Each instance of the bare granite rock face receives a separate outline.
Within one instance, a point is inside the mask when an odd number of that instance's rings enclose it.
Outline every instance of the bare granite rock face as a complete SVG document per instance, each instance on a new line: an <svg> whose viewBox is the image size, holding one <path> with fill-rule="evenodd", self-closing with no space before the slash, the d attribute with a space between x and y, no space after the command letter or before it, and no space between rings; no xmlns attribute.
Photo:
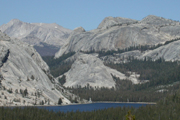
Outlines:
<svg viewBox="0 0 180 120"><path fill-rule="evenodd" d="M120 63L124 63L129 62L129 58L132 58L142 60L146 59L147 60L149 59L155 61L161 58L162 59L166 61L172 61L172 62L176 61L180 61L180 40L176 40L178 41L175 41L165 45L163 45L153 50L147 50L143 52L139 51L140 50L135 50L127 52L126 52L119 54L117 54L110 55L104 56L99 58L106 63L115 63L113 64Z"/></svg>
<svg viewBox="0 0 180 120"><path fill-rule="evenodd" d="M66 77L66 81L64 85L66 87L75 87L82 86L80 87L90 86L94 88L99 88L103 87L110 88L114 87L114 89L116 84L115 81L113 79L112 75L121 79L122 80L131 80L133 84L137 84L141 82L135 73L133 73L128 77L126 76L122 73L108 67L103 64L103 61L98 58L97 54L88 54L78 53L76 54L70 58L68 58L75 62L73 63L71 68L68 72L64 74Z"/></svg>
<svg viewBox="0 0 180 120"><path fill-rule="evenodd" d="M77 32L85 32L85 29L83 27L79 27L77 28L76 28L72 31Z"/></svg>
<svg viewBox="0 0 180 120"><path fill-rule="evenodd" d="M67 39L72 30L67 29L55 23L50 24L42 23L29 23L23 22L17 19L13 19L8 23L1 26L0 25L0 30L4 33L5 33L12 38L16 38L23 41L28 43L32 45L37 45L41 43L39 42L43 42L51 45L58 46L58 47L64 45L62 44L66 43L66 39Z"/></svg>
<svg viewBox="0 0 180 120"><path fill-rule="evenodd" d="M1 32L0 33L0 82L1 80L0 89L1 89L0 94L0 105L38 105L42 104L49 105L56 105L60 97L61 98L63 102L63 104L67 104L71 103L65 96L64 98L65 93L68 96L65 91L67 91L57 83L55 79L51 76L49 72L49 68L45 62L44 62L40 56L32 46L22 42L16 39L11 39L7 36ZM70 92L69 95L71 95ZM63 93L61 92L64 91Z"/></svg>
<svg viewBox="0 0 180 120"><path fill-rule="evenodd" d="M78 57L73 64L70 70L65 74L66 76L66 82L64 85L64 86L68 87L77 87L77 85L81 85L83 87L88 85L86 84L88 84L93 87L106 87L108 88L115 87L115 83L111 75L111 71L113 74L119 73L118 74L120 77L125 79L125 78L124 74L120 73L119 72L114 73L115 70L113 71L109 68L105 66L104 65L102 61L95 56L86 54L82 54L78 56Z"/></svg>
<svg viewBox="0 0 180 120"><path fill-rule="evenodd" d="M106 63L113 63L115 64L118 63L116 64L121 63L125 63L129 62L129 58L133 57L135 59L139 59L140 56L144 54L140 52L142 51L136 50L132 50L134 51L125 52L120 54L116 53L118 54L109 55L101 57L99 58Z"/></svg>
<svg viewBox="0 0 180 120"><path fill-rule="evenodd" d="M98 27L98 29L106 29L110 28L114 26L120 26L123 25L121 26L125 25L134 24L139 22L136 20L126 18L118 17L106 17L100 24Z"/></svg>
<svg viewBox="0 0 180 120"><path fill-rule="evenodd" d="M8 23L1 26L0 25L0 30L4 33L5 33L12 38L16 38L29 44L34 45L36 50L43 56L53 56L59 49L59 48L67 42L66 40L69 36L72 31L72 30L67 29L55 23L50 24L42 23L29 23L23 22L17 19L13 19Z"/></svg>
<svg viewBox="0 0 180 120"><path fill-rule="evenodd" d="M179 24L179 22L168 19L162 18L164 17L160 17L153 15L148 15L148 16L144 18L139 22L146 24L148 24L156 26L165 26L168 25L166 26L171 25Z"/></svg>
<svg viewBox="0 0 180 120"><path fill-rule="evenodd" d="M111 50L124 49L132 46L147 45L155 45L159 43L163 43L170 40L180 37L180 23L175 21L170 20L159 17L153 16L149 16L140 21L133 20L129 19L121 18L116 18L108 17L104 19L97 29L85 32L74 32L70 35L68 39L68 43L64 44L59 51L55 54L55 58L57 58L68 52L89 51L104 51Z"/></svg>
<svg viewBox="0 0 180 120"><path fill-rule="evenodd" d="M178 41L176 41L160 47L154 50L149 51L140 56L139 59L150 58L155 61L156 60L161 58L165 60L166 61L179 61L180 59L180 40Z"/></svg>

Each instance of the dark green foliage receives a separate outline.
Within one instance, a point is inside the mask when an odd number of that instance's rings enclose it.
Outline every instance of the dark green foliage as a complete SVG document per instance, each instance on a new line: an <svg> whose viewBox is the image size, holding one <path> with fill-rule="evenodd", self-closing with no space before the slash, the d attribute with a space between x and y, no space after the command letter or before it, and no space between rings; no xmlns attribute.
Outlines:
<svg viewBox="0 0 180 120"><path fill-rule="evenodd" d="M107 88L99 88L97 87L94 89L90 87L83 87L83 89L80 85L78 88L69 88L73 93L78 95L82 98L88 99L91 97L93 101L111 101L128 102L126 101L135 102L150 102L154 101L155 102L162 98L166 97L168 93L172 93L177 90L180 89L180 84L179 86L180 80L180 65L177 64L177 62L166 62L162 59L160 59L154 62L152 61L146 61L134 60L128 63L122 64L106 64L106 65L123 73L128 74L127 71L130 71L135 72L141 75L139 79L143 81L144 80L149 80L149 82L143 84L133 85L131 81L125 80L121 80L118 78L112 75L113 78L116 83L116 88L109 89ZM163 92L158 92L156 91L161 90L163 89L167 90Z"/></svg>
<svg viewBox="0 0 180 120"><path fill-rule="evenodd" d="M59 98L58 103L58 105L61 105L62 104L62 100L63 99Z"/></svg>
<svg viewBox="0 0 180 120"><path fill-rule="evenodd" d="M153 50L159 47L166 45L175 41L176 41L180 40L180 38L175 38L177 39L173 39L165 42L165 44L151 45L146 45L132 46L129 47L124 49L113 50L103 51L104 50L100 51L96 51L94 50L88 51L80 51L85 53L87 54L96 53L100 54L99 55L99 57L110 55L116 54L119 53L119 54L122 53L135 50L139 50L139 51L143 52L147 50Z"/></svg>
<svg viewBox="0 0 180 120"><path fill-rule="evenodd" d="M65 54L62 56L56 59L54 59L54 56L52 56L42 57L45 62L51 67L52 65L52 67L56 66L60 64L66 59L69 57L70 57L76 53L74 52L70 52L72 53Z"/></svg>
<svg viewBox="0 0 180 120"><path fill-rule="evenodd" d="M62 86L66 81L66 76L64 74L62 77L58 79L59 83L61 83Z"/></svg>
<svg viewBox="0 0 180 120"><path fill-rule="evenodd" d="M5 107L7 108L1 107L0 110L0 119L5 120L125 120L126 118L130 118L129 116L136 118L136 120L180 120L180 94L174 94L167 97L160 101L155 105L151 105L143 106L139 108L135 108L121 107L111 108L100 110L96 110L88 112L79 112L81 111L62 113L64 112L57 112L49 111L45 109L41 109L36 107L26 107L22 108L14 107L13 109L10 107Z"/></svg>
<svg viewBox="0 0 180 120"><path fill-rule="evenodd" d="M57 77L67 72L69 72L67 71L71 68L72 62L67 62L69 63L63 63L53 67L53 68L50 67L51 74L55 77Z"/></svg>
<svg viewBox="0 0 180 120"><path fill-rule="evenodd" d="M20 89L20 95L21 93L23 98L24 97L28 95L28 91L27 88L24 90Z"/></svg>
<svg viewBox="0 0 180 120"><path fill-rule="evenodd" d="M90 97L92 100L93 101L107 101L124 102L128 102L126 101L133 102L155 102L162 98L164 98L171 91L162 93L161 92L151 91L146 90L140 91L135 91L132 89L130 89L134 86L129 82L125 81L122 81L120 82L124 84L119 85L119 88L115 89L114 88L110 89L106 88L97 88L95 91L93 88L89 88L89 90L87 87L79 88L68 88L71 92L75 94L80 96L80 98L84 98L88 100ZM126 86L123 86L124 85Z"/></svg>
<svg viewBox="0 0 180 120"><path fill-rule="evenodd" d="M32 74L31 78L33 81L35 79L33 75Z"/></svg>
<svg viewBox="0 0 180 120"><path fill-rule="evenodd" d="M27 87L24 91L24 95L27 96L28 94L28 92Z"/></svg>
<svg viewBox="0 0 180 120"><path fill-rule="evenodd" d="M9 93L13 93L12 90L12 88L11 88L7 90Z"/></svg>
<svg viewBox="0 0 180 120"><path fill-rule="evenodd" d="M130 112L129 110L126 116L126 120L135 120L135 116L131 114L131 110Z"/></svg>
<svg viewBox="0 0 180 120"><path fill-rule="evenodd" d="M40 103L40 105L44 105L44 101L42 100Z"/></svg>
<svg viewBox="0 0 180 120"><path fill-rule="evenodd" d="M176 38L169 41L166 41L164 45L166 45L172 42L180 40L180 38Z"/></svg>
<svg viewBox="0 0 180 120"><path fill-rule="evenodd" d="M128 71L135 72L139 74L140 74L140 80L149 80L149 82L144 84L138 85L136 87L137 89L135 90L147 89L148 87L152 87L160 85L164 85L171 84L175 82L180 82L180 65L177 64L177 62L164 62L164 60L160 58L160 59L154 62L155 61L150 61L132 60L131 62L122 64L105 64L108 66L121 72L126 74L127 72Z"/></svg>
<svg viewBox="0 0 180 120"><path fill-rule="evenodd" d="M5 54L5 56L2 60L2 63L5 63L7 60L9 56L10 52L8 49L6 56Z"/></svg>
<svg viewBox="0 0 180 120"><path fill-rule="evenodd" d="M64 62L64 60L71 56L75 54L75 52L70 52L72 53L65 54L59 58L55 59L53 58L55 57L51 56L42 57L45 62L47 63L50 68L50 70L51 74L55 77L57 77L63 74L68 71L71 67L72 63L71 61L69 62Z"/></svg>

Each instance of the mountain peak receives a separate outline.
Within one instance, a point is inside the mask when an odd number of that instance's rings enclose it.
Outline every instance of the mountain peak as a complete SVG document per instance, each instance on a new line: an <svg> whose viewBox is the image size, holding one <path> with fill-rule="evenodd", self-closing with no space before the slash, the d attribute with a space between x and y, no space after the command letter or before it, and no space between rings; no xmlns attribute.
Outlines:
<svg viewBox="0 0 180 120"><path fill-rule="evenodd" d="M107 17L99 24L98 29L105 29L115 26L120 26L124 24L133 24L138 22L139 21L127 18L118 17L114 17L108 16L110 17Z"/></svg>
<svg viewBox="0 0 180 120"><path fill-rule="evenodd" d="M43 42L54 46L59 47L63 44L66 43L66 40L70 34L72 30L66 29L68 28L63 28L63 27L55 23L30 23L21 21L18 19L12 19L11 21L4 25L0 26L0 30L8 35L12 38L16 38L20 40L28 43L32 45L40 45L40 42Z"/></svg>
<svg viewBox="0 0 180 120"><path fill-rule="evenodd" d="M177 22L169 19L166 19L162 17L160 17L153 15L148 15L147 17L143 18L140 22L142 23L154 25L165 25L173 23L175 23Z"/></svg>
<svg viewBox="0 0 180 120"><path fill-rule="evenodd" d="M79 32L85 32L85 29L82 27L78 27L76 28L72 31Z"/></svg>
<svg viewBox="0 0 180 120"><path fill-rule="evenodd" d="M13 19L9 22L13 24L16 23L18 23L23 22L18 19Z"/></svg>

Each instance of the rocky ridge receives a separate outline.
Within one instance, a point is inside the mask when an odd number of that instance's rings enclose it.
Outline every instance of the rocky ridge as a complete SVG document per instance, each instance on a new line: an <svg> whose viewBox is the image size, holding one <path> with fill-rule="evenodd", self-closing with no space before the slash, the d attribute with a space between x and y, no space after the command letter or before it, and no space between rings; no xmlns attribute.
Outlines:
<svg viewBox="0 0 180 120"><path fill-rule="evenodd" d="M6 106L11 105L44 105L42 104L49 105L56 105L58 102L59 98L61 98L63 103L61 104L69 104L71 103L68 98L74 96L75 96L67 91L58 83L56 81L51 75L49 71L49 67L47 65L33 47L16 39L12 39L5 34L3 34L0 30L0 86L0 105Z"/></svg>
<svg viewBox="0 0 180 120"><path fill-rule="evenodd" d="M64 44L60 50L56 53L55 58L57 58L69 52L88 51L104 51L111 50L124 49L132 46L147 45L155 45L160 43L164 43L167 41L180 37L180 23L176 21L169 20L164 18L151 15L140 21L123 18L118 18L108 17L106 18L102 21L97 29L85 32L85 31L78 32L74 31L69 37L67 41L69 41L68 43Z"/></svg>
<svg viewBox="0 0 180 120"><path fill-rule="evenodd" d="M176 40L178 41L175 41L165 45L163 45L155 49L151 50L147 50L143 52L142 52L138 50L134 50L122 53L118 53L111 55L104 56L100 57L101 60L107 63L115 63L113 64L120 63L125 63L129 62L129 58L133 57L134 59L145 60L145 59L148 60L148 59L154 61L158 60L159 59L163 59L165 61L172 61L172 62L176 61L180 61L180 40Z"/></svg>
<svg viewBox="0 0 180 120"><path fill-rule="evenodd" d="M44 48L42 47L48 47L44 45L45 44L49 45L52 47L59 48L64 44L66 43L66 40L70 34L72 30L67 29L55 23L50 24L42 23L29 23L23 22L17 19L13 19L8 23L1 26L0 25L0 30L4 33L5 33L12 38L16 38L27 43L32 45L37 46L42 49ZM50 47L47 48L51 49L50 48ZM52 50L54 50L53 48Z"/></svg>
<svg viewBox="0 0 180 120"><path fill-rule="evenodd" d="M110 88L114 87L115 89L116 84L113 78L113 76L114 76L122 80L131 80L133 84L137 84L142 82L137 78L140 76L134 73L131 73L129 77L124 74L108 67L104 65L103 61L98 58L98 54L92 54L76 53L76 54L66 60L65 61L65 62L70 61L74 61L74 62L71 67L71 68L68 72L64 74L66 77L66 81L63 85L63 86L68 87L73 87L75 88L81 86L81 87L90 86L94 88L99 88L103 87ZM61 75L59 78L62 77Z"/></svg>
<svg viewBox="0 0 180 120"><path fill-rule="evenodd" d="M133 58L142 60L147 59L156 60L160 58L164 59L166 61L175 61L180 60L179 49L180 28L180 24L179 22L151 15L150 15L139 21L130 19L122 18L118 18L108 17L103 20L100 24L97 29L89 31L84 31L82 27L75 30L71 34L68 39L69 42L67 43L56 53L55 58L57 58L67 53L72 52L76 52L76 54L65 61L69 61L74 62L70 70L66 74L65 72L67 82L63 86L72 86L76 87L77 85L86 86L87 84L93 87L97 86L102 87L114 87L115 83L112 79L112 74L119 77L120 79L124 79L131 80L135 84L142 83L138 79L139 75L130 71L126 71L130 73L130 76L128 77L121 73L116 71L110 71L114 69L104 66L103 62L112 63L124 63L129 62L129 58ZM160 47L156 47L152 50L148 50L142 51L138 50L134 50L122 53L115 53L112 55L108 55L100 57L98 55L98 51L104 51L121 49L125 49L130 47L145 46L145 45L152 46L156 46L161 43ZM170 43L166 44L167 40ZM81 53L89 53L87 54L83 54ZM146 83L149 80L145 80ZM106 76L103 74L105 72ZM100 72L103 71L103 73Z"/></svg>

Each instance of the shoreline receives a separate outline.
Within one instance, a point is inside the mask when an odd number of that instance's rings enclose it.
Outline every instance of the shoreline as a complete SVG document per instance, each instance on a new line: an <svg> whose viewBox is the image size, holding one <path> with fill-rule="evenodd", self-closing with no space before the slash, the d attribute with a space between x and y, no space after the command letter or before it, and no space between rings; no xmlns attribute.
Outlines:
<svg viewBox="0 0 180 120"><path fill-rule="evenodd" d="M132 104L141 104L154 105L158 103L154 102L121 102L107 101L95 101L91 103L74 103L62 105L19 105L21 106L16 105L2 106L0 106L1 107L51 107L55 106L53 107L58 106L62 106L77 105L83 105L87 104L102 103L122 103L129 104L127 103Z"/></svg>
<svg viewBox="0 0 180 120"><path fill-rule="evenodd" d="M155 102L121 102L107 101L97 101L95 102L91 102L94 103L127 103L140 104L158 104Z"/></svg>

